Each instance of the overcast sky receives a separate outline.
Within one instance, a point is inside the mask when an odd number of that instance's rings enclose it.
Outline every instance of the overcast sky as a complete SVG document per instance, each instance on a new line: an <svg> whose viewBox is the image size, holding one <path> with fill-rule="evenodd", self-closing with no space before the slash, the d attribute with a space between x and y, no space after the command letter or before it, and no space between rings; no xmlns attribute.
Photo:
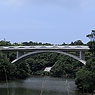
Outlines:
<svg viewBox="0 0 95 95"><path fill-rule="evenodd" d="M92 29L95 29L95 0L0 0L0 40L3 40L4 38L12 42L34 41L39 42L49 42L55 44L60 44L64 42L69 43L72 41L79 40L81 40L86 43L87 42L90 40L87 37L86 39L86 35L90 33Z"/></svg>

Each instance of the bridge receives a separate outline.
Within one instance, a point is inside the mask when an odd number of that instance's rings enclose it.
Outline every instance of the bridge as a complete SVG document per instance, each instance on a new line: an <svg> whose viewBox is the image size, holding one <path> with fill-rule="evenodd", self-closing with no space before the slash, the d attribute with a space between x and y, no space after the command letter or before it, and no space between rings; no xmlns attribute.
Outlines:
<svg viewBox="0 0 95 95"><path fill-rule="evenodd" d="M79 61L84 64L86 64L85 57L85 52L89 50L89 47L87 46L79 46L81 45L73 46L68 45L60 46L47 46L43 45L45 46L0 46L0 51L5 51L3 52L11 51L9 52L14 51L15 51L17 55L15 60L14 60L10 63L15 63L21 60L23 60L31 56L32 55L40 53L53 52L54 52L66 55L71 57ZM75 52L80 53L78 55L80 56L78 56L71 54L71 52Z"/></svg>

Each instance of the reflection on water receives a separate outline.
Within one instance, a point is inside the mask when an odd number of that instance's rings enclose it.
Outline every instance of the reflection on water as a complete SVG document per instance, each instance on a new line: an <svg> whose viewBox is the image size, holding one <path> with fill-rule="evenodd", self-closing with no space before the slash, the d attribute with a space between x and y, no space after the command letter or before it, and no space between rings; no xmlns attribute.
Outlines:
<svg viewBox="0 0 95 95"><path fill-rule="evenodd" d="M33 78L29 78L24 80L12 81L8 83L8 88L9 86L8 91L9 89L9 95L40 95L41 91L42 89L43 91L43 95L84 95L80 93L79 94L76 90L76 87L73 79L68 79L56 78L44 77L46 78L35 77L31 77ZM6 83L0 83L0 95L8 95L7 90L7 88Z"/></svg>

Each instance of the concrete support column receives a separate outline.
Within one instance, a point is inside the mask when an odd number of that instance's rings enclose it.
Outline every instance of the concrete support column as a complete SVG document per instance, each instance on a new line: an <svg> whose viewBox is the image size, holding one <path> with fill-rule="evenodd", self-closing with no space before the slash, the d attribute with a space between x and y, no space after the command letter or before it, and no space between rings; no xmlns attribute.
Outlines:
<svg viewBox="0 0 95 95"><path fill-rule="evenodd" d="M80 59L85 60L85 52L84 51L80 51Z"/></svg>
<svg viewBox="0 0 95 95"><path fill-rule="evenodd" d="M18 58L23 55L24 55L24 52L20 51L17 51L17 56L16 57Z"/></svg>

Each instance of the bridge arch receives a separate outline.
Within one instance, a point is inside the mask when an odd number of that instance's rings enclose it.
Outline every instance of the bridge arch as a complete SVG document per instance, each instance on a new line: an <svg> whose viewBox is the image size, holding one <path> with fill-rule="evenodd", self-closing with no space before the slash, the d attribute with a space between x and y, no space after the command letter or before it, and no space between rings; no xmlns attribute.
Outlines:
<svg viewBox="0 0 95 95"><path fill-rule="evenodd" d="M27 53L12 61L11 63L15 63L19 61L27 58L31 56L32 55L43 53L53 52L66 55L71 57L75 59L76 60L77 60L85 65L86 63L86 61L81 59L78 57L74 55L70 54L66 52L55 50L42 50L44 51L40 50L42 51L38 50L40 51L35 51Z"/></svg>

